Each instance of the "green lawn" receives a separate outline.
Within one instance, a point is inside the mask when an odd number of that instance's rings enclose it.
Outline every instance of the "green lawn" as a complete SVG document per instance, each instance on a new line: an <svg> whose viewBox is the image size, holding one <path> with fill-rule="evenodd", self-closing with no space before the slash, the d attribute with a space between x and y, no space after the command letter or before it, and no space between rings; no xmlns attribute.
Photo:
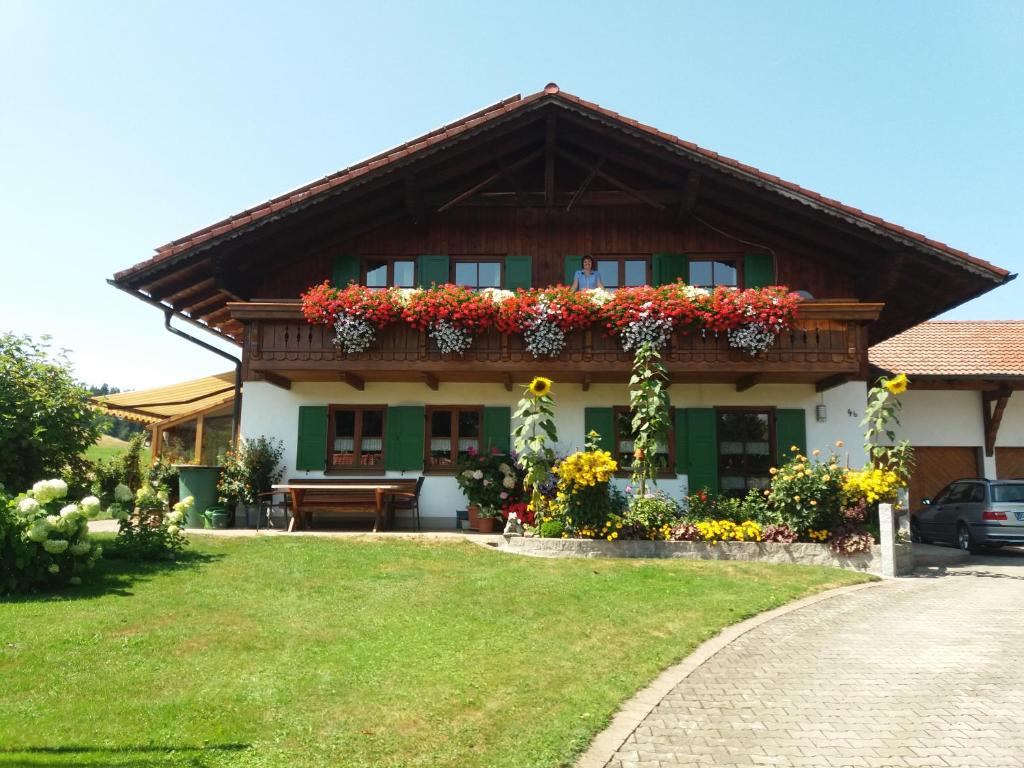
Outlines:
<svg viewBox="0 0 1024 768"><path fill-rule="evenodd" d="M0 603L0 766L438 766L517 768L566 765L608 721L620 702L724 626L822 588L864 581L866 576L823 568L732 562L549 560L508 556L463 542L263 538L234 540L199 538L187 562L165 567L107 561L102 566L103 586L83 586L69 598L39 596Z"/></svg>

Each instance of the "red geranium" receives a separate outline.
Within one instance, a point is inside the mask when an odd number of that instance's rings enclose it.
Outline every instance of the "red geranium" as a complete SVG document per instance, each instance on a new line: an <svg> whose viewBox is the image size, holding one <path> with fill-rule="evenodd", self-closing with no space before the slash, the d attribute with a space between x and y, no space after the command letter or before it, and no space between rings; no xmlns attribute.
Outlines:
<svg viewBox="0 0 1024 768"><path fill-rule="evenodd" d="M518 290L514 296L503 300L498 306L496 326L502 333L510 334L523 332L532 320L541 319L554 323L564 331L587 328L596 320L597 308L586 293L573 291L563 285L542 289Z"/></svg>
<svg viewBox="0 0 1024 768"><path fill-rule="evenodd" d="M309 289L302 297L303 314L310 323L333 325L338 315L343 312L353 316L364 318L380 328L397 321L402 314L394 290L374 290L364 286L352 284L342 289L335 288L326 281Z"/></svg>
<svg viewBox="0 0 1024 768"><path fill-rule="evenodd" d="M458 327L471 332L481 332L493 326L497 315L497 305L490 297L461 286L450 284L445 284L413 293L402 312L403 319L414 327L423 330L429 329L431 325L440 320L445 320Z"/></svg>

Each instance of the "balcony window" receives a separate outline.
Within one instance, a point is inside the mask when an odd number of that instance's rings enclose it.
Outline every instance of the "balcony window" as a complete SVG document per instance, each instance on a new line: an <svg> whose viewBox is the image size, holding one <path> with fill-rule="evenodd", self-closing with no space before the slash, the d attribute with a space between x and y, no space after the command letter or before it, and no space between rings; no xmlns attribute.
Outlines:
<svg viewBox="0 0 1024 768"><path fill-rule="evenodd" d="M458 462L479 449L482 417L482 409L478 406L443 406L427 408L427 468L452 470Z"/></svg>
<svg viewBox="0 0 1024 768"><path fill-rule="evenodd" d="M633 287L648 284L648 259L629 256L598 256L596 266L602 282L607 289L613 290L620 287Z"/></svg>
<svg viewBox="0 0 1024 768"><path fill-rule="evenodd" d="M384 430L385 406L366 406L332 405L329 409L329 428L327 466L328 471L344 471L348 470L365 471L371 469L383 470L384 464Z"/></svg>
<svg viewBox="0 0 1024 768"><path fill-rule="evenodd" d="M750 489L767 489L771 480L770 470L774 462L774 411L767 409L719 409L717 414L718 456L720 487L724 494L737 497L744 497Z"/></svg>
<svg viewBox="0 0 1024 768"><path fill-rule="evenodd" d="M695 287L710 288L718 286L739 287L739 278L737 261L728 259L695 259L691 258L689 262L689 283Z"/></svg>
<svg viewBox="0 0 1024 768"><path fill-rule="evenodd" d="M406 259L369 258L365 264L364 284L368 287L375 289L383 289L389 287L413 287L415 283L415 261Z"/></svg>
<svg viewBox="0 0 1024 768"><path fill-rule="evenodd" d="M455 284L475 290L486 288L500 288L502 284L502 265L500 261L494 260L456 260L453 265L453 280Z"/></svg>

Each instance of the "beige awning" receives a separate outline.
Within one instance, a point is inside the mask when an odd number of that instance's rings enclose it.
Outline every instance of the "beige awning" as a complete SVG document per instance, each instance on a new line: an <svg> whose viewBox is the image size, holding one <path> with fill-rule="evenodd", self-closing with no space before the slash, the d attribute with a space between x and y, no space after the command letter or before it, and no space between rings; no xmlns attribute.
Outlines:
<svg viewBox="0 0 1024 768"><path fill-rule="evenodd" d="M94 404L111 415L146 424L153 424L171 418L209 409L219 405L230 404L234 397L234 371L151 389L93 397Z"/></svg>

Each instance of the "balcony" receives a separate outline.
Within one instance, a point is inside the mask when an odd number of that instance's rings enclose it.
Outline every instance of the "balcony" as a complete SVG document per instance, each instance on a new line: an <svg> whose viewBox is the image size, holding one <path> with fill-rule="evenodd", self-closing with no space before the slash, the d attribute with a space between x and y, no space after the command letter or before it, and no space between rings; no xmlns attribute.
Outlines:
<svg viewBox="0 0 1024 768"><path fill-rule="evenodd" d="M522 337L492 331L475 338L472 348L462 356L441 354L430 337L401 323L382 330L369 351L348 355L332 344L333 328L306 323L298 301L255 301L228 304L232 316L245 326L243 349L243 378L290 386L291 381L344 381L361 390L367 381L398 382L422 382L433 388L446 381L503 383L509 388L538 374L587 386L593 383L621 383L628 380L633 356L621 350L617 339L595 330L569 333L565 350L559 357L535 359L524 347ZM798 327L782 335L771 349L754 357L729 346L725 336L675 333L662 357L673 382L728 382L742 390L761 383L816 383L821 390L867 374L867 324L877 318L883 304L839 300L802 303Z"/></svg>

